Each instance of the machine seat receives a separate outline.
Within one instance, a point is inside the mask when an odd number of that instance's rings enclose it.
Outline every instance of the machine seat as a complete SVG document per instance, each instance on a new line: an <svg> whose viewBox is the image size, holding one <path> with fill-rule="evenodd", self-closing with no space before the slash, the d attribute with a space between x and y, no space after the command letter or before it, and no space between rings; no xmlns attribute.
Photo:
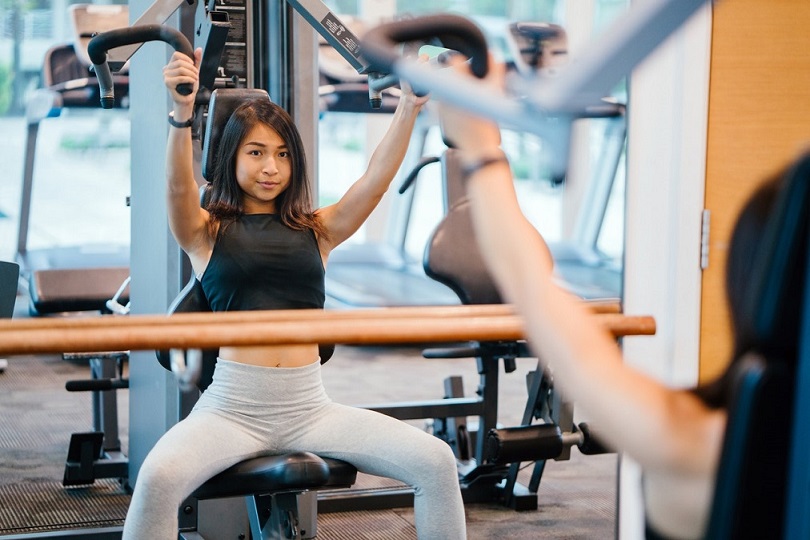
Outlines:
<svg viewBox="0 0 810 540"><path fill-rule="evenodd" d="M125 267L75 268L54 268L42 269L31 273L29 277L30 301L29 311L34 315L40 315L67 312L106 310L106 303L129 275L129 268ZM129 299L127 293L120 299L126 303Z"/></svg>
<svg viewBox="0 0 810 540"><path fill-rule="evenodd" d="M194 492L192 496L202 499L244 496L289 490L293 491L322 487L347 487L355 482L357 471L353 466L343 461L319 457L309 452L295 452L281 455L268 455L245 460L233 466L210 479Z"/></svg>

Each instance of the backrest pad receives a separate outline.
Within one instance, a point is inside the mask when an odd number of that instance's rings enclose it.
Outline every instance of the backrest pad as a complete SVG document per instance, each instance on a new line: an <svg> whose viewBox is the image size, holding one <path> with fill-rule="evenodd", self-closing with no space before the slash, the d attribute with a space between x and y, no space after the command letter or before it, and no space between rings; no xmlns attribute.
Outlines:
<svg viewBox="0 0 810 540"><path fill-rule="evenodd" d="M265 90L244 88L229 88L227 89L217 89L212 92L209 103L203 142L201 170L203 177L210 182L214 169L217 149L222 132L228 120L236 108L247 99L262 97L270 99L268 94Z"/></svg>
<svg viewBox="0 0 810 540"><path fill-rule="evenodd" d="M442 161L447 213L431 235L425 248L423 266L426 274L433 279L450 287L459 297L463 304L495 304L502 303L502 299L486 266L474 235L469 203L462 182L457 150L447 149L442 157Z"/></svg>

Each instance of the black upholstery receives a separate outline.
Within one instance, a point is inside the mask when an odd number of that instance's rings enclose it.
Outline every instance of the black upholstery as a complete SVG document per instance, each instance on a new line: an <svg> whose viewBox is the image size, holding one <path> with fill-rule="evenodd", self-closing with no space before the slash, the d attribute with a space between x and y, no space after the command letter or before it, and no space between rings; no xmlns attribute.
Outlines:
<svg viewBox="0 0 810 540"><path fill-rule="evenodd" d="M720 463L708 537L714 539L742 539L781 538L783 529L782 516L785 506L788 445L792 418L793 372L786 363L753 355L741 361L734 374L732 398L729 408L729 417Z"/></svg>
<svg viewBox="0 0 810 540"><path fill-rule="evenodd" d="M234 88L232 89L218 89L213 91L210 97L205 127L205 133L203 141L201 171L204 178L210 182L214 168L216 153L222 133L228 120L236 108L246 100L254 98L263 98L270 99L268 94L264 89Z"/></svg>
<svg viewBox="0 0 810 540"><path fill-rule="evenodd" d="M238 463L210 479L193 493L197 498L242 496L268 490L276 491L298 488L310 488L322 486L328 481L329 473L328 465L314 454L301 452L279 455L263 456Z"/></svg>
<svg viewBox="0 0 810 540"><path fill-rule="evenodd" d="M13 314L15 305L18 286L19 272L19 266L16 262L0 261L0 318L11 318Z"/></svg>
<svg viewBox="0 0 810 540"><path fill-rule="evenodd" d="M711 539L737 539L786 538L785 519L789 473L789 454L793 435L794 399L798 391L796 374L801 353L801 344L807 337L800 333L807 271L808 218L810 214L810 154L802 157L788 173L768 221L762 246L752 273L742 320L742 338L747 351L734 368L726 431L717 478L707 537Z"/></svg>
<svg viewBox="0 0 810 540"><path fill-rule="evenodd" d="M211 312L200 283L193 274L191 278L169 307L169 313ZM197 385L202 392L211 384L218 354L218 349L206 349L202 351L203 366ZM158 362L166 369L171 371L171 367L168 350L156 350Z"/></svg>
<svg viewBox="0 0 810 540"><path fill-rule="evenodd" d="M309 452L297 452L289 454L261 456L238 463L207 481L194 492L193 496L201 499L251 495L256 493L329 487L329 488L350 487L356 480L357 470L346 462L328 458L322 458Z"/></svg>

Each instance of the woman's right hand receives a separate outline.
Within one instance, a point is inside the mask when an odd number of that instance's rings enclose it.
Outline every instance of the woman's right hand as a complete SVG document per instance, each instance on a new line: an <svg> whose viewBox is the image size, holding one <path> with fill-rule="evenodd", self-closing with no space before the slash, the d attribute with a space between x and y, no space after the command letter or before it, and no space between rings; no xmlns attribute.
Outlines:
<svg viewBox="0 0 810 540"><path fill-rule="evenodd" d="M497 148L500 144L500 130L496 123L478 116L468 111L458 108L447 102L440 102L438 107L441 128L444 138L455 147L468 153L473 154L481 153L486 154L493 148ZM476 79L470 72L469 64L460 56L453 60L453 65L451 69L503 94L505 68L503 64L498 62L490 55L488 74L482 79Z"/></svg>
<svg viewBox="0 0 810 540"><path fill-rule="evenodd" d="M172 55L169 62L163 69L164 82L174 103L181 106L185 105L193 107L195 98L199 85L199 67L202 57L202 48L197 48L194 52L194 59L190 58L186 54L176 51ZM184 83L192 85L193 91L187 95L180 94L177 90L177 86Z"/></svg>

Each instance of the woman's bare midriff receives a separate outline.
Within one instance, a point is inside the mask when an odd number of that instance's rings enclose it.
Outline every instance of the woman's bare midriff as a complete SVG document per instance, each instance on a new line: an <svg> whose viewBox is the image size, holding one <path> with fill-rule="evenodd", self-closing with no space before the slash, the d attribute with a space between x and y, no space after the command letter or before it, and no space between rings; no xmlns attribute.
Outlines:
<svg viewBox="0 0 810 540"><path fill-rule="evenodd" d="M219 353L220 357L227 360L248 364L268 367L291 368L304 366L319 361L318 345L312 344L306 345L268 346L246 347L221 347Z"/></svg>

